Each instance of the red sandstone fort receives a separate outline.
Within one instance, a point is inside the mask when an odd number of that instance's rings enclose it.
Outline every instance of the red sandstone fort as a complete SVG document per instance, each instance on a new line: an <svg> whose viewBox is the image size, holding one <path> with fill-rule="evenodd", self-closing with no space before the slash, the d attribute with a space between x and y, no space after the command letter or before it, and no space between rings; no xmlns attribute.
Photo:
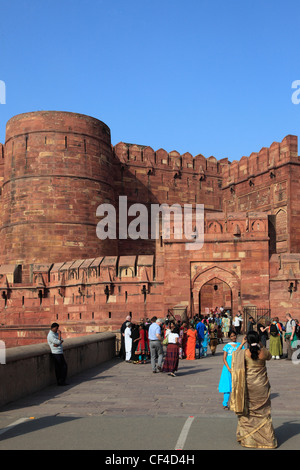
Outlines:
<svg viewBox="0 0 300 470"><path fill-rule="evenodd" d="M91 117L75 113L48 111L17 115L7 122L5 144L0 144L1 227L0 238L0 337L8 347L44 342L51 323L58 320L66 338L119 328L126 315L131 314L134 320L155 315L165 317L169 311L190 317L209 308L223 306L233 311L265 311L284 320L287 311L299 316L300 284L300 163L296 136L288 135L283 140L237 161L187 154L180 155L177 151L154 150L149 146L122 143L112 146L109 128L103 122ZM187 251L183 241L174 237L169 239L99 239L95 233L99 219L96 215L97 206L106 203L116 205L119 196L127 196L128 204L141 203L148 207L152 204L205 204L204 243L202 249Z"/></svg>

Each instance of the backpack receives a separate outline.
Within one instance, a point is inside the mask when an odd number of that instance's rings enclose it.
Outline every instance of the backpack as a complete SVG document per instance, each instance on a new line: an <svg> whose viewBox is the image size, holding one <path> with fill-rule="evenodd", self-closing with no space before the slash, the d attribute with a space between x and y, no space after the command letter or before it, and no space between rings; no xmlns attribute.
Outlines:
<svg viewBox="0 0 300 470"><path fill-rule="evenodd" d="M300 340L300 325L296 324L295 333L298 339Z"/></svg>
<svg viewBox="0 0 300 470"><path fill-rule="evenodd" d="M279 332L278 331L277 324L273 323L272 323L270 327L270 332L271 336L275 337L278 336Z"/></svg>

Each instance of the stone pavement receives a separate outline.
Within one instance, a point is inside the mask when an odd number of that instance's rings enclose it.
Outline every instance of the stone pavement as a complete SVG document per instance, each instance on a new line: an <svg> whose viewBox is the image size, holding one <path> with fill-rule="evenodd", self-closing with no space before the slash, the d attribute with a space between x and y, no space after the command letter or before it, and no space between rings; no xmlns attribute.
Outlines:
<svg viewBox="0 0 300 470"><path fill-rule="evenodd" d="M150 363L143 365L126 363L117 358L68 379L70 383L67 387L49 387L40 392L6 406L0 410L0 450L30 449L34 450L59 449L145 450L150 449L173 450L177 449L190 450L208 449L229 450L242 449L236 441L235 434L237 419L233 412L222 410L222 396L218 391L218 384L223 364L222 359L222 345L218 345L217 355L193 361L180 360L177 378L163 373L153 374ZM272 394L272 416L280 450L300 448L299 364L283 359L268 361L268 371Z"/></svg>

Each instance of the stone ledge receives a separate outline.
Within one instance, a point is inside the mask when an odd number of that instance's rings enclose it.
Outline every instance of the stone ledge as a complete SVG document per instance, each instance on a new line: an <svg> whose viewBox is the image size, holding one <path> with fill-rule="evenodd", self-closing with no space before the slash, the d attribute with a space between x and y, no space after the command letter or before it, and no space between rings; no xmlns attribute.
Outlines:
<svg viewBox="0 0 300 470"><path fill-rule="evenodd" d="M6 364L0 364L0 381L1 385L0 394L0 407L4 405L41 390L46 387L56 383L54 366L50 349L47 343L24 346L6 349ZM116 335L112 333L99 333L97 334L69 339L64 342L64 354L68 367L68 378L85 370L107 361L115 357L115 349Z"/></svg>

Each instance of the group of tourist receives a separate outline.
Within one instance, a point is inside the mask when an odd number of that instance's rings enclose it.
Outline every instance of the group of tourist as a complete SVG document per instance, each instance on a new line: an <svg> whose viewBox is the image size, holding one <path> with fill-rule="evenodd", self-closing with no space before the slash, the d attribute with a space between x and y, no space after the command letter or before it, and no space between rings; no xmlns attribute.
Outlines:
<svg viewBox="0 0 300 470"><path fill-rule="evenodd" d="M173 334L177 334L176 344L178 351L178 358L190 360L207 356L209 348L213 356L219 343L223 343L223 338L229 338L229 332L233 330L237 336L242 333L246 334L256 330L259 336L259 340L265 348L269 339L268 348L273 359L279 359L283 357L283 340L287 345L287 358L291 359L293 352L297 347L299 322L288 314L286 326L275 317L267 324L257 322L250 316L246 325L243 328L243 318L240 311L232 318L229 311L217 307L204 316L196 314L189 322L177 320L169 315L164 320L159 318L160 334L160 342L166 346L171 341L175 341ZM158 341L149 337L149 330L152 323L156 322L157 317L142 319L136 324L129 315L121 327L121 344L120 357L129 362L136 364L145 364L151 359L151 341ZM168 347L164 354L168 353Z"/></svg>
<svg viewBox="0 0 300 470"><path fill-rule="evenodd" d="M272 359L279 359L283 358L283 342L286 341L287 351L287 359L291 360L294 351L297 350L298 342L300 339L299 319L293 319L289 312L286 316L286 324L280 321L276 316L269 322L266 325L260 322L256 323L253 317L250 317L247 329L247 332L254 331L254 325L256 325L256 330L259 336L259 340L266 349L267 346L267 341L269 340L268 348Z"/></svg>
<svg viewBox="0 0 300 470"><path fill-rule="evenodd" d="M266 362L272 358L279 358L282 353L282 337L287 342L287 359L291 359L293 351L297 348L300 339L299 322L288 313L285 326L275 317L267 327L260 323L256 324L254 317L249 318L246 334L240 342L236 341L241 330L234 320L229 322L230 328L227 333L228 340L223 348L223 364L218 389L223 395L223 408L233 410L238 415L237 439L244 447L255 448L277 448L277 443L271 416L270 386L267 374ZM212 356L216 351L217 345L222 341L224 323L227 330L227 323L222 321L229 315L211 312L208 316L202 317L196 316L188 322L167 318L164 322L161 318L143 319L136 325L128 315L121 328L121 345L120 356L128 362L144 364L150 359L153 373L165 372L174 377L178 369L179 359L193 360L207 355L207 348L209 344ZM55 364L55 371L58 385L66 385L67 366L63 353L63 341L58 323L53 323L47 338ZM269 351L266 346L266 338L270 335ZM166 345L166 351L162 348Z"/></svg>
<svg viewBox="0 0 300 470"><path fill-rule="evenodd" d="M153 372L168 372L174 377L178 367L178 359L194 360L208 355L208 347L214 356L218 344L223 342L223 338L227 332L227 324L224 328L223 318L228 318L225 314L223 316L211 315L203 317L196 316L188 322L174 319L169 316L164 320L156 317L144 319L140 319L138 323L133 322L130 316L126 317L125 321L121 327L121 346L119 356L129 363L140 364L144 364L151 360Z"/></svg>
<svg viewBox="0 0 300 470"><path fill-rule="evenodd" d="M287 359L291 359L293 350L297 347L296 343L299 339L299 327L298 320L293 319L290 314L286 315L287 324L283 325L276 317L267 325L255 321L253 317L249 317L245 330L246 335L238 342L238 336L242 331L242 319L239 312L233 319L227 313L212 312L206 317L195 316L190 322L172 320L168 318L164 321L155 317L150 320L141 320L139 325L134 326L129 317L126 319L124 331L126 360L145 364L150 357L153 373L166 372L175 377L180 359L193 360L199 357L206 357L208 345L213 356L218 344L223 341L223 337L228 338L223 348L223 364L218 389L223 395L223 409L234 411L238 417L236 436L242 446L250 448L277 448L277 442L271 418L270 386L267 374L266 361L282 357L282 341L285 340L287 345ZM266 347L269 338L269 351ZM163 345L166 345L166 352L163 351Z"/></svg>

